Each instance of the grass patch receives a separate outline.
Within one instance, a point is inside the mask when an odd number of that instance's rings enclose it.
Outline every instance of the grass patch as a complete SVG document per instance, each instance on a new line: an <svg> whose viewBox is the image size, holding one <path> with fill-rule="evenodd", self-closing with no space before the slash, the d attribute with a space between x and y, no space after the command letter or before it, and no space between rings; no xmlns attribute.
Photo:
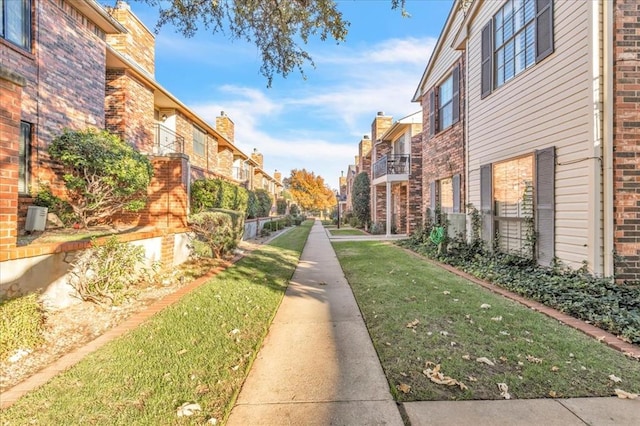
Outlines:
<svg viewBox="0 0 640 426"><path fill-rule="evenodd" d="M506 383L512 398L614 396L614 389L619 388L636 393L640 391L640 363L559 322L491 292L404 251L397 247L378 242L339 242L333 244L346 276L353 290L395 397L399 401L438 400L502 399L496 383ZM441 365L441 373L465 384L468 390L432 383L423 372L427 360ZM407 394L397 389L402 383L411 387ZM492 362L492 366L475 360L483 356ZM610 375L622 378L619 384L610 379Z"/></svg>
<svg viewBox="0 0 640 426"><path fill-rule="evenodd" d="M125 424L129 425L168 424L203 424L212 418L223 421L228 414L261 344L296 266L313 222L308 221L275 239L270 244L257 250L125 336L110 343L34 392L27 395L2 413L3 424ZM176 409L186 402L198 403L203 410L190 417L176 417Z"/></svg>
<svg viewBox="0 0 640 426"><path fill-rule="evenodd" d="M354 236L363 235L369 235L363 231L357 229L351 228L347 228L349 229L331 229L330 231L331 235L336 236L345 236L356 235Z"/></svg>

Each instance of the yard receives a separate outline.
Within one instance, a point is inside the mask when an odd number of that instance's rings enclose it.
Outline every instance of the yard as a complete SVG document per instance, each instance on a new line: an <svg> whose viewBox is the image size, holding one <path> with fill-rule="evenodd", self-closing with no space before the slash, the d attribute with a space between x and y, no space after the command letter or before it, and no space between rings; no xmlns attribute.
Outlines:
<svg viewBox="0 0 640 426"><path fill-rule="evenodd" d="M346 276L354 292L390 385L398 401L524 398L557 398L615 395L616 388L635 393L640 392L640 361L632 359L565 325L467 281L395 246L378 242L334 242L334 247Z"/></svg>

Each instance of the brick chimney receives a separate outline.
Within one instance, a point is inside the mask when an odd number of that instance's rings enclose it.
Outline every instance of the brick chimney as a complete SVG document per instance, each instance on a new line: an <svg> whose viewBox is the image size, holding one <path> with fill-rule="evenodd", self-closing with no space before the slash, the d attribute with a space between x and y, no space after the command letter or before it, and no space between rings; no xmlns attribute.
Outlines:
<svg viewBox="0 0 640 426"><path fill-rule="evenodd" d="M392 123L392 116L387 116L381 111L377 113L377 114L371 126L371 139L375 142L391 127Z"/></svg>
<svg viewBox="0 0 640 426"><path fill-rule="evenodd" d="M131 10L130 6L124 0L118 0L114 8L109 8L111 15L115 19L127 29L129 33L123 34L106 34L106 41L112 48L136 64L152 76L154 76L155 70L155 36L137 17Z"/></svg>
<svg viewBox="0 0 640 426"><path fill-rule="evenodd" d="M251 154L251 159L255 161L258 165L258 168L263 169L263 155L260 153L258 151L255 147L253 151Z"/></svg>
<svg viewBox="0 0 640 426"><path fill-rule="evenodd" d="M372 146L372 142L368 135L364 135L359 144L359 154L358 156L360 159L366 156L370 153Z"/></svg>
<svg viewBox="0 0 640 426"><path fill-rule="evenodd" d="M275 170L274 173L274 178L277 182L282 183L282 173L277 170Z"/></svg>
<svg viewBox="0 0 640 426"><path fill-rule="evenodd" d="M228 139L229 141L234 142L234 122L226 115L225 111L221 111L220 116L216 117L216 130L222 135Z"/></svg>

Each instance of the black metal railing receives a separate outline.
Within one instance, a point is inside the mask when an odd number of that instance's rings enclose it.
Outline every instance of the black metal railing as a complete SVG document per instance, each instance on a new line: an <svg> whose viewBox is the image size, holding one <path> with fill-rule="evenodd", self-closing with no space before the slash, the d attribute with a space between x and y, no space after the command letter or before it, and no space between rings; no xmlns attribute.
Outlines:
<svg viewBox="0 0 640 426"><path fill-rule="evenodd" d="M373 170L374 179L387 175L409 174L410 168L410 156L407 154L402 154L400 155L386 155L382 157L374 163Z"/></svg>
<svg viewBox="0 0 640 426"><path fill-rule="evenodd" d="M163 155L173 153L183 153L184 145L184 138L168 128L160 124L155 124L155 137L154 154L159 155Z"/></svg>

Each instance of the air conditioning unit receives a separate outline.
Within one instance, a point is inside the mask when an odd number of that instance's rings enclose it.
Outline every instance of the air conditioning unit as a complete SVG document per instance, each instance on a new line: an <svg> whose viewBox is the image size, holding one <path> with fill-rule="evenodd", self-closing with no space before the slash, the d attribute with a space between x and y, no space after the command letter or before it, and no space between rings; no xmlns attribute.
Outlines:
<svg viewBox="0 0 640 426"><path fill-rule="evenodd" d="M48 209L47 207L34 206L28 206L27 216L25 226L25 230L29 232L34 231L44 231L46 226L47 219Z"/></svg>

